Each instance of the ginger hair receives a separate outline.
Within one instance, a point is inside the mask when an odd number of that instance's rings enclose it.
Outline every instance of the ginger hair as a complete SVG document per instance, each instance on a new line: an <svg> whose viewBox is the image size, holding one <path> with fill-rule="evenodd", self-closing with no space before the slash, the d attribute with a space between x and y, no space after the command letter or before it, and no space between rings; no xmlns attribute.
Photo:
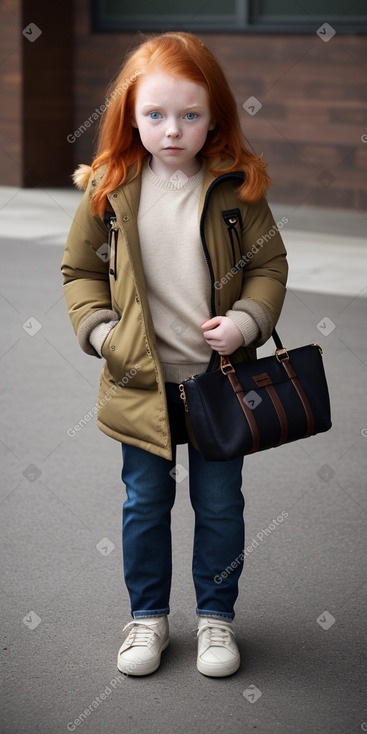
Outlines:
<svg viewBox="0 0 367 734"><path fill-rule="evenodd" d="M250 150L241 128L235 99L221 67L209 49L195 35L184 32L169 32L148 37L138 48L130 53L117 77L108 90L107 104L102 117L96 156L91 167L82 166L74 173L74 182L81 187L86 186L90 174L103 165L106 169L102 180L93 193L91 203L93 213L103 217L107 195L126 181L130 166L136 163L135 178L140 172L147 152L141 142L138 129L132 126L131 121L134 115L137 89L142 76L159 71L183 78L202 86L207 90L211 115L216 124L214 129L208 132L207 139L200 153L214 176L241 169L245 174L245 179L238 191L239 200L249 203L256 203L262 198L271 182L267 170L267 164ZM230 167L218 170L210 166L217 159L231 161Z"/></svg>

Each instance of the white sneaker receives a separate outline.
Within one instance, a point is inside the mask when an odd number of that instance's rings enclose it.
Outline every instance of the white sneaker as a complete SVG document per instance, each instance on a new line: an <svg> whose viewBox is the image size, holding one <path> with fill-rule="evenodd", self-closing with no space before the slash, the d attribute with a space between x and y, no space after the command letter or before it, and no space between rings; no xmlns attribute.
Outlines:
<svg viewBox="0 0 367 734"><path fill-rule="evenodd" d="M236 672L240 665L240 655L231 626L231 622L217 619L198 616L198 633L197 631L198 643L197 668L202 674L213 677L220 677L230 675Z"/></svg>
<svg viewBox="0 0 367 734"><path fill-rule="evenodd" d="M160 664L162 651L169 645L169 629L167 615L162 616L136 618L125 626L123 631L130 629L129 633L119 650L117 664L119 671L123 673L138 676L146 675L156 671Z"/></svg>

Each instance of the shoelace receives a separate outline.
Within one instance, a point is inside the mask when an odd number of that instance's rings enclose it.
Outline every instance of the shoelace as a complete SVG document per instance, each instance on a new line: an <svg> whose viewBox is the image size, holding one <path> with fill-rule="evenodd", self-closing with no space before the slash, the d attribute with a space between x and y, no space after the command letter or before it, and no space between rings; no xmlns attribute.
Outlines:
<svg viewBox="0 0 367 734"><path fill-rule="evenodd" d="M123 630L124 631L130 627L131 627L130 631L126 639L125 644L130 645L146 646L149 647L153 643L154 635L158 633L154 630L150 628L142 623L137 623L136 621L132 621L125 626Z"/></svg>
<svg viewBox="0 0 367 734"><path fill-rule="evenodd" d="M206 631L208 632L208 642L209 646L218 644L221 645L228 645L231 640L231 634L234 635L234 633L230 630L223 628L206 624L201 627L197 632L198 636L203 632Z"/></svg>

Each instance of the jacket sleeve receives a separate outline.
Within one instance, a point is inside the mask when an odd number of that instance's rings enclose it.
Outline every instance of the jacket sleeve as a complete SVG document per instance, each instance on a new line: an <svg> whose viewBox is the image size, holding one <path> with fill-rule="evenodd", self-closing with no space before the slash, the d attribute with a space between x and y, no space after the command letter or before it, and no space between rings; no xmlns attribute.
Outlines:
<svg viewBox="0 0 367 734"><path fill-rule="evenodd" d="M112 310L109 280L109 264L107 240L107 229L100 217L91 215L90 202L90 187L87 188L77 209L68 237L61 266L64 290L69 316L81 347L86 353L100 357L89 341L89 335L98 324L119 319L118 314Z"/></svg>
<svg viewBox="0 0 367 734"><path fill-rule="evenodd" d="M288 271L285 246L266 200L262 199L258 204L249 206L245 212L243 223L242 237L243 279L241 296L233 305L231 310L226 314L237 324L241 331L250 329L249 334L253 334L255 339L254 346L258 347L266 342L271 335L280 315L285 296ZM254 321L257 326L255 338ZM246 346L250 340L245 338ZM252 330L251 323L248 317L252 317Z"/></svg>

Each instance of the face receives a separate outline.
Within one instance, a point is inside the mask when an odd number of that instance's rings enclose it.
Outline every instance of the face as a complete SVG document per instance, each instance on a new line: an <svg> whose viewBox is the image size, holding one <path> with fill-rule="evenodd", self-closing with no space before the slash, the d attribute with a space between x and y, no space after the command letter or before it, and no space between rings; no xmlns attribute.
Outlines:
<svg viewBox="0 0 367 734"><path fill-rule="evenodd" d="M196 157L206 141L208 131L214 128L215 124L211 119L207 92L204 88L181 77L174 77L162 72L156 72L143 77L138 87L135 108L135 113L132 125L138 128L142 144L152 156L151 167L154 173L162 178L170 178L177 170L189 177L195 175L201 167Z"/></svg>

